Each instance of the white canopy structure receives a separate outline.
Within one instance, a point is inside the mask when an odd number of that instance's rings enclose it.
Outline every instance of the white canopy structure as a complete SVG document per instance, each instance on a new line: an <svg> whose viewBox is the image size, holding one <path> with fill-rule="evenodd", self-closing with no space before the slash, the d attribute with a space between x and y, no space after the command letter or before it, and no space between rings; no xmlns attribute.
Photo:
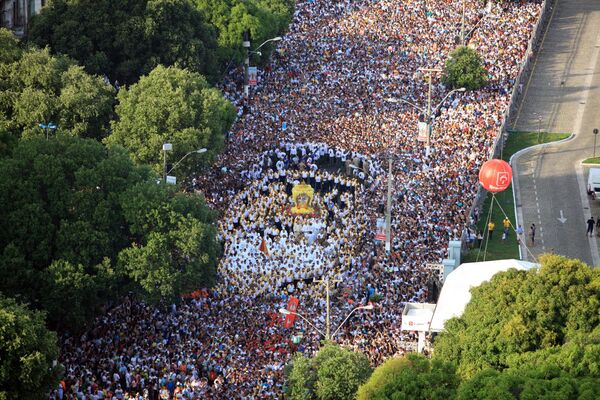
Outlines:
<svg viewBox="0 0 600 400"><path fill-rule="evenodd" d="M442 331L447 320L453 317L462 315L466 305L470 301L471 297L470 288L478 286L483 282L490 280L492 276L499 272L505 271L511 268L522 270L527 270L538 267L538 264L512 259L506 260L501 260L461 264L459 267L446 276L431 322L430 330L434 332Z"/></svg>

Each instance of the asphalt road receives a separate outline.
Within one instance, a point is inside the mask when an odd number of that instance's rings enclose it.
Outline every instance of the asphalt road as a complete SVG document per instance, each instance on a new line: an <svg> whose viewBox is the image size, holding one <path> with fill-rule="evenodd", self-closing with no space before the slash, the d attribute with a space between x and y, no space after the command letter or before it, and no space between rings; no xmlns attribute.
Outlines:
<svg viewBox="0 0 600 400"><path fill-rule="evenodd" d="M557 0L547 30L543 33L541 47L534 65L532 74L524 89L524 96L511 128L520 131L565 132L572 133L573 137L567 141L535 147L516 157L513 166L515 170L518 223L522 225L526 233L533 222L537 226L535 246L528 238L526 248L522 246L523 258L533 262L540 253L551 252L582 260L591 265L600 265L598 246L599 237L586 237L586 221L592 214L595 218L600 216L600 200L593 201L588 198L586 191L588 167L581 167L581 161L592 156L594 151L594 140L593 129L600 127L600 0Z"/></svg>

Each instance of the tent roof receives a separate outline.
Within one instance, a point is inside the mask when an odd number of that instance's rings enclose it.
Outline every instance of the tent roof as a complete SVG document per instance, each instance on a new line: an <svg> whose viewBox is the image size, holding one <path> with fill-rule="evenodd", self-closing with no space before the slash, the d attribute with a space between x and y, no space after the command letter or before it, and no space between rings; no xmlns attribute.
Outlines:
<svg viewBox="0 0 600 400"><path fill-rule="evenodd" d="M462 315L465 307L471 298L470 288L478 286L483 282L490 280L492 276L499 272L514 268L520 270L528 270L532 268L536 268L538 264L512 259L502 260L490 261L462 264L448 275L445 279L430 326L430 331L439 331L443 330L444 324L447 320L453 317Z"/></svg>

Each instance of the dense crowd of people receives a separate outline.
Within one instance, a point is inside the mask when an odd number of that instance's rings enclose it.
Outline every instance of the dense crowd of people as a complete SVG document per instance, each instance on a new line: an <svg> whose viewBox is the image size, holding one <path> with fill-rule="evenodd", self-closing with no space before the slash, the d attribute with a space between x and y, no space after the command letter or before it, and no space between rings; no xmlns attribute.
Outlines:
<svg viewBox="0 0 600 400"><path fill-rule="evenodd" d="M66 366L65 379L52 395L62 398L97 399L262 399L283 398L283 368L295 351L313 354L323 336L299 318L292 328L284 329L278 309L287 307L291 295L299 300L298 311L319 328L325 324L325 286L312 278L329 278L332 284L331 301L332 328L357 306L371 301L375 309L357 311L335 335L332 340L367 355L374 365L414 347L415 333L400 331L402 309L405 303L430 301L432 274L425 265L445 259L449 239L459 239L467 223L477 187L478 168L490 154L534 25L541 9L540 1L495 2L487 8L484 1L466 0L465 42L480 52L490 79L480 90L453 94L436 108L432 135L428 143L416 141L419 111L406 102L388 102L389 97L406 100L425 109L429 83L419 68L439 69L460 40L462 0L342 0L336 1L314 0L297 2L292 24L275 52L271 64L259 72L259 84L248 99L243 99L239 69L232 72L222 89L239 109L239 116L214 171L194 179L193 184L221 214L219 234L225 249L218 271L218 285L166 310L129 299L98 319L89 333L64 340L61 362ZM381 217L391 159L393 183L391 253L374 243L375 219ZM303 181L315 188L315 214L299 217L289 214L292 187ZM450 91L433 74L433 104Z"/></svg>

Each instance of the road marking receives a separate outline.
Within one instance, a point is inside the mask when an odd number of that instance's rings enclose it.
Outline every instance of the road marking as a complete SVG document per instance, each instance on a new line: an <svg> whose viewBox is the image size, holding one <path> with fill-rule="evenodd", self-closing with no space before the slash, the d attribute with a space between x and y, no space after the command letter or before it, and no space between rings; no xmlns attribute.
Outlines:
<svg viewBox="0 0 600 400"><path fill-rule="evenodd" d="M567 219L565 217L564 219L563 210L560 210L560 218L556 218L563 224L565 223Z"/></svg>
<svg viewBox="0 0 600 400"><path fill-rule="evenodd" d="M524 99L526 98L528 90L532 77L533 77L539 56L539 55L543 49L544 42L552 22L556 9L558 9L558 4L560 0L556 0L552 13L549 19L543 36L540 42L539 50L534 59L533 65L529 75L523 96L520 100L520 104L517 113L513 126L513 130L517 125L521 112L523 104L525 103Z"/></svg>

